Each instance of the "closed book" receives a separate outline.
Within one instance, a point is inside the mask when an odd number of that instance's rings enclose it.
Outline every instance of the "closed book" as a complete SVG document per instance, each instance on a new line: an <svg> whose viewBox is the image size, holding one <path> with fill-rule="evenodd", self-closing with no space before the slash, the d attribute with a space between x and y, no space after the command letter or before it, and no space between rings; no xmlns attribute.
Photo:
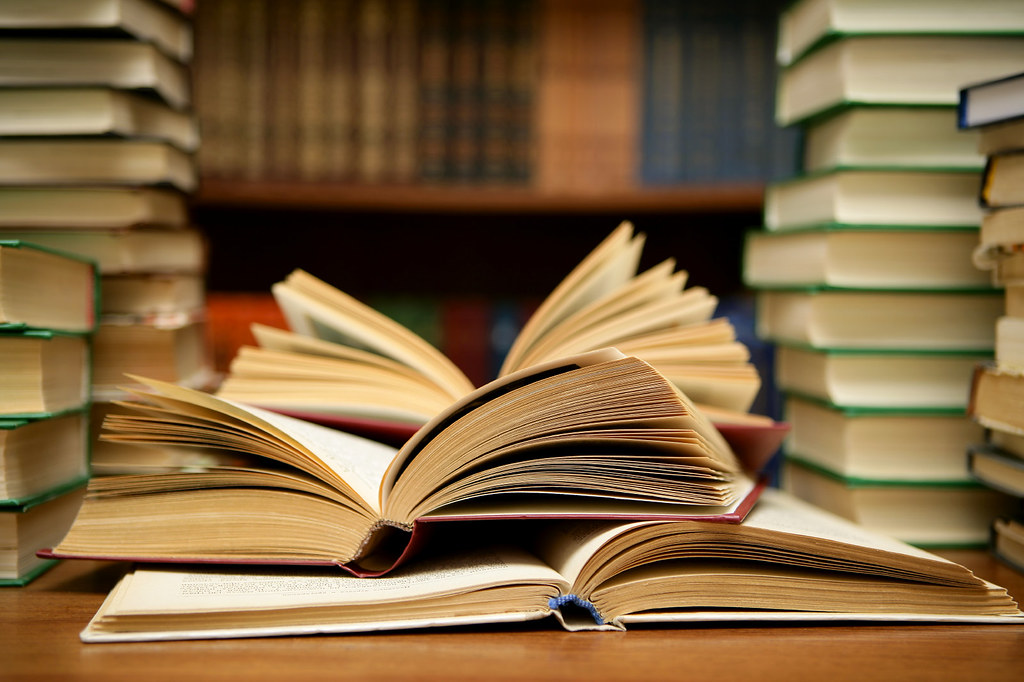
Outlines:
<svg viewBox="0 0 1024 682"><path fill-rule="evenodd" d="M11 185L160 185L188 192L194 191L198 184L198 172L193 156L166 142L131 139L114 139L80 138L70 139L0 138L0 183Z"/></svg>
<svg viewBox="0 0 1024 682"><path fill-rule="evenodd" d="M913 169L930 168L980 170L984 164L984 154L978 147L981 131L962 131L956 127L957 110L952 106L868 106L848 106L805 127L803 145L803 172L862 167L881 167Z"/></svg>
<svg viewBox="0 0 1024 682"><path fill-rule="evenodd" d="M79 481L73 485L61 485L14 506L0 508L0 586L25 585L53 565L54 561L37 555L38 551L49 546L67 531L80 507L85 492L84 481Z"/></svg>
<svg viewBox="0 0 1024 682"><path fill-rule="evenodd" d="M133 92L102 87L88 88L8 88L0 89L0 136L38 136L42 137L109 136L165 141L184 151L195 151L199 143L198 123L195 115L188 111L177 110L158 100Z"/></svg>
<svg viewBox="0 0 1024 682"><path fill-rule="evenodd" d="M960 227L977 227L982 219L982 210L978 204L979 173L975 171L946 171L938 169L921 170L856 168L806 174L769 184L765 191L764 221L767 230L781 231L830 223L866 226L928 226L933 228Z"/></svg>
<svg viewBox="0 0 1024 682"><path fill-rule="evenodd" d="M149 187L112 187L80 186L76 187L0 186L0 227L24 230L28 228L72 229L107 228L121 228L143 225L182 227L189 221L185 195L174 190Z"/></svg>
<svg viewBox="0 0 1024 682"><path fill-rule="evenodd" d="M969 481L965 451L984 438L984 429L966 415L965 410L929 408L844 408L790 393L785 400L785 418L792 428L785 445L787 459L824 468L851 480L868 481L953 483Z"/></svg>
<svg viewBox="0 0 1024 682"><path fill-rule="evenodd" d="M159 0L49 0L45 2L30 0L9 0L0 7L0 25L4 32L11 31L23 35L41 34L50 35L57 33L72 36L79 35L121 37L130 37L152 44L181 62L189 62L193 55L193 32L190 18L170 3Z"/></svg>
<svg viewBox="0 0 1024 682"><path fill-rule="evenodd" d="M0 417L40 417L78 407L86 403L90 396L89 383L91 356L89 337L82 334L66 334L40 330L31 330L16 333L0 334L0 374L4 379L0 384Z"/></svg>
<svg viewBox="0 0 1024 682"><path fill-rule="evenodd" d="M994 79L990 78L967 85L959 90L958 113L958 122L961 128L971 128L989 126L1019 118L1024 116L1024 72L1017 72Z"/></svg>
<svg viewBox="0 0 1024 682"><path fill-rule="evenodd" d="M849 34L820 45L781 70L777 84L776 119L781 126L801 123L851 103L919 105L957 105L960 87L967 83L1019 71L1024 38L1019 34L982 36L962 33L942 35L919 34L913 35Z"/></svg>
<svg viewBox="0 0 1024 682"><path fill-rule="evenodd" d="M991 360L991 353L948 351L916 351L830 350L780 344L775 347L774 377L776 386L784 391L799 393L843 407L892 409L911 408L965 409L968 401L968 389L976 364Z"/></svg>
<svg viewBox="0 0 1024 682"><path fill-rule="evenodd" d="M94 263L69 253L53 251L28 242L0 239L0 332L15 329L38 328L81 333L95 330L99 303L97 269Z"/></svg>
<svg viewBox="0 0 1024 682"><path fill-rule="evenodd" d="M102 230L65 230L41 229L21 230L14 228L0 228L0 238L30 241L43 247L79 255L96 263L102 276L113 274L151 272L201 272L206 268L207 248L204 234L196 228L190 227L178 229L140 228Z"/></svg>
<svg viewBox="0 0 1024 682"><path fill-rule="evenodd" d="M783 488L797 497L854 522L871 531L885 534L920 547L987 547L992 520L1011 512L1015 506L1013 498L974 482L930 483L878 480L871 481L850 479L818 466L787 459L783 475Z"/></svg>
<svg viewBox="0 0 1024 682"><path fill-rule="evenodd" d="M977 481L991 488L1019 498L1024 498L1024 460L1019 456L1004 450L992 444L977 444L973 447L969 448L967 452L967 466L970 473Z"/></svg>
<svg viewBox="0 0 1024 682"><path fill-rule="evenodd" d="M173 107L183 109L191 105L192 99L187 66L167 56L154 45L133 40L117 40L97 38L23 38L2 36L0 40L0 85L5 87L54 86L106 86L121 89L140 90L155 93Z"/></svg>
<svg viewBox="0 0 1024 682"><path fill-rule="evenodd" d="M782 65L790 64L818 44L833 40L844 35L870 34L874 35L899 34L941 35L962 33L997 36L1024 30L1024 12L1015 0L981 0L967 9L959 0L936 0L923 6L914 0L891 0L884 2L864 2L860 0L802 0L792 3L780 15L778 29L777 62Z"/></svg>
<svg viewBox="0 0 1024 682"><path fill-rule="evenodd" d="M787 288L813 286L827 286L841 288L870 288L925 289L969 287L992 289L991 276L974 265L972 255L978 243L978 230L973 228L927 229L910 229L825 225L820 227L780 232L756 231L748 233L744 249L743 280L748 286L756 288Z"/></svg>
<svg viewBox="0 0 1024 682"><path fill-rule="evenodd" d="M995 322L1003 308L1002 292L963 291L933 292L810 289L801 291L765 290L757 292L757 332L763 339L821 348L895 350L963 350L990 352L994 344Z"/></svg>
<svg viewBox="0 0 1024 682"><path fill-rule="evenodd" d="M1015 151L990 155L982 178L980 194L980 205L991 209L1024 205L1024 151Z"/></svg>
<svg viewBox="0 0 1024 682"><path fill-rule="evenodd" d="M33 499L63 485L83 485L89 474L91 432L88 411L84 406L48 417L32 419L14 419L0 418L0 508L21 506Z"/></svg>

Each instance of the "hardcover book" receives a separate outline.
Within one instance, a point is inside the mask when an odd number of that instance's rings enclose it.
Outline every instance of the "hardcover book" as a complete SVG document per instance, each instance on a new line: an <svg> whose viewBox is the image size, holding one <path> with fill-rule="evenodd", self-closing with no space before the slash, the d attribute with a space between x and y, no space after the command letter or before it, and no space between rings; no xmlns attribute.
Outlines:
<svg viewBox="0 0 1024 682"><path fill-rule="evenodd" d="M895 540L872 533L775 490L769 490L741 526L700 522L552 522L532 540L517 542L510 528L503 544L464 533L442 553L425 556L390 575L370 581L330 573L295 570L136 567L119 582L80 636L86 642L148 641L356 632L554 619L567 630L618 630L652 624L880 622L885 623L963 622L1020 623L1023 616L1005 590L981 580L961 566Z"/></svg>
<svg viewBox="0 0 1024 682"><path fill-rule="evenodd" d="M93 479L78 519L49 556L165 561L341 564L357 575L385 574L421 541L423 526L435 521L489 518L700 518L737 522L745 516L759 491L722 435L680 391L645 362L608 349L523 369L476 390L436 416L400 449L179 386L139 378L151 391L136 393L135 414L107 416L104 438L115 442L198 447L210 452L210 463L201 470L185 468Z"/></svg>

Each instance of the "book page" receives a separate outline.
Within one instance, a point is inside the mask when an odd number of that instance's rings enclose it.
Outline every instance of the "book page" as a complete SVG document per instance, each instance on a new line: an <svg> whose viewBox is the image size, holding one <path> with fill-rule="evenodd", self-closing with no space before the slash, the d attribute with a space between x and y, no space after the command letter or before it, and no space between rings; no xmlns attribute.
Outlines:
<svg viewBox="0 0 1024 682"><path fill-rule="evenodd" d="M523 367L522 357L553 325L628 282L636 273L645 239L642 235L633 236L633 224L624 222L572 270L541 304L524 326L510 349L499 373L502 377Z"/></svg>
<svg viewBox="0 0 1024 682"><path fill-rule="evenodd" d="M189 568L168 570L139 567L134 570L130 588L120 599L118 613L163 613L237 611L347 605L401 603L423 598L457 594L515 583L530 583L550 585L556 594L565 582L557 573L526 552L515 548L473 550L451 555L425 558L401 567L386 576L371 579L355 577L336 570L275 569L266 567L235 570Z"/></svg>
<svg viewBox="0 0 1024 682"><path fill-rule="evenodd" d="M248 425L264 438L271 438L293 447L297 452L333 475L359 497L369 508L379 512L378 498L381 479L396 454L395 448L373 441L283 415L219 398L202 392L154 380L132 377L155 391L156 395L139 393L140 396L148 396L159 403L161 396L176 402L227 416ZM307 466L301 468L316 475L318 471Z"/></svg>

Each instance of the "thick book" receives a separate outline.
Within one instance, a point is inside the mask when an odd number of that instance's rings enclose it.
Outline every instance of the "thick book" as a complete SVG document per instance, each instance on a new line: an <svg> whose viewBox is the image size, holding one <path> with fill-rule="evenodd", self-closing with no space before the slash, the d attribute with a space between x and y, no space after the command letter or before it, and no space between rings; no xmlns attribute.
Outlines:
<svg viewBox="0 0 1024 682"><path fill-rule="evenodd" d="M146 187L107 187L85 186L74 187L6 186L0 188L0 227L23 230L39 228L59 229L63 230L96 228L111 229L145 225L171 227L184 227L189 221L185 195L175 190Z"/></svg>
<svg viewBox="0 0 1024 682"><path fill-rule="evenodd" d="M979 172L975 171L931 169L892 169L863 167L805 174L769 184L765 192L764 218L766 230L783 231L831 223L880 227L924 227L929 228L976 227L981 223L983 212L978 205Z"/></svg>
<svg viewBox="0 0 1024 682"><path fill-rule="evenodd" d="M965 410L968 399L968 386L975 367L980 363L991 360L992 352L898 350L894 351L817 349L778 343L775 347L774 377L776 386L783 391L803 394L842 407L857 408L931 408Z"/></svg>
<svg viewBox="0 0 1024 682"><path fill-rule="evenodd" d="M979 423L987 428L1019 434L1024 434L1024 413L1019 408L1024 398L1024 373L1019 368L1002 366L995 363L986 363L976 367L970 388L968 411Z"/></svg>
<svg viewBox="0 0 1024 682"><path fill-rule="evenodd" d="M64 534L72 522L81 503L85 488L83 478L59 485L14 504L0 506L0 586L23 585L35 578L54 563L51 559L37 555L37 550L49 546Z"/></svg>
<svg viewBox="0 0 1024 682"><path fill-rule="evenodd" d="M970 480L964 454L968 448L984 439L984 429L966 415L965 410L908 408L866 409L841 408L827 403L792 394L785 398L784 413L792 429L784 448L787 457L827 469L849 479L912 483L962 483Z"/></svg>
<svg viewBox="0 0 1024 682"><path fill-rule="evenodd" d="M196 228L165 229L156 227L140 227L109 229L71 229L1 227L0 239L17 239L62 252L72 253L95 262L101 275L148 272L173 273L200 273L205 270L207 259L207 245L205 235Z"/></svg>
<svg viewBox="0 0 1024 682"><path fill-rule="evenodd" d="M845 107L807 127L803 132L803 171L807 173L841 168L870 167L904 168L909 170L925 168L957 168L965 170L978 170L984 166L984 157L978 148L980 132L957 129L957 109L952 106L913 106L863 105Z"/></svg>
<svg viewBox="0 0 1024 682"><path fill-rule="evenodd" d="M702 286L687 287L687 274L671 258L637 274L645 237L623 222L572 270L525 322L504 357L499 377L536 364L610 346L649 362L717 422L739 422L772 429L771 419L749 413L761 383L747 347L737 339L736 329L725 317L714 317L719 299ZM254 326L258 347L242 348L217 394L227 398L272 409L320 416L326 420L351 418L420 425L474 387L461 367L411 330L305 271L295 271L272 289L291 331Z"/></svg>
<svg viewBox="0 0 1024 682"><path fill-rule="evenodd" d="M973 481L933 483L851 478L802 460L787 457L782 474L783 488L801 499L856 523L871 531L884 534L921 547L980 548L988 545L989 531L993 520L1013 512L1017 503L1014 498Z"/></svg>
<svg viewBox="0 0 1024 682"><path fill-rule="evenodd" d="M776 91L776 121L781 125L807 124L812 119L853 103L917 105L957 105L959 88L968 83L1020 70L1020 54L1024 46L1024 35L1018 30L1000 35L978 35L966 33L934 35L845 34L806 53L780 71Z"/></svg>
<svg viewBox="0 0 1024 682"><path fill-rule="evenodd" d="M155 185L187 192L193 192L198 184L198 172L193 156L169 143L157 140L108 138L0 138L0 157L5 161L0 167L0 183L12 185L65 185L132 186Z"/></svg>
<svg viewBox="0 0 1024 682"><path fill-rule="evenodd" d="M983 173L979 197L981 206L991 209L997 209L1024 205L1024 156L1024 149L990 155Z"/></svg>
<svg viewBox="0 0 1024 682"><path fill-rule="evenodd" d="M92 262L68 253L52 251L29 242L0 239L0 332L36 328L77 333L93 332L97 324L99 300L98 292L99 282L96 265Z"/></svg>
<svg viewBox="0 0 1024 682"><path fill-rule="evenodd" d="M385 573L423 541L423 527L443 520L580 517L611 518L699 518L738 523L750 508L759 490L720 433L686 396L647 363L609 348L534 366L509 375L468 394L435 417L400 449L176 385L137 378L151 390L135 392L136 401L124 404L139 413L107 416L104 439L125 443L189 446L210 451L208 466L93 479L80 515L50 556L172 561L339 564L362 576Z"/></svg>
<svg viewBox="0 0 1024 682"><path fill-rule="evenodd" d="M965 86L959 90L958 111L958 125L962 128L966 129L993 125L1024 117L1024 72L1017 72L997 78L988 79Z"/></svg>
<svg viewBox="0 0 1024 682"><path fill-rule="evenodd" d="M0 87L101 86L154 93L175 108L186 109L192 104L188 67L168 56L152 44L129 39L89 38L37 38L0 36Z"/></svg>
<svg viewBox="0 0 1024 682"><path fill-rule="evenodd" d="M923 6L915 0L889 0L883 3L873 3L856 0L798 0L780 14L776 58L780 66L792 63L819 44L834 40L844 35L868 34L875 35L898 34L913 35L973 34L995 36L1024 31L1024 14L1016 0L980 0L967 11L960 0L934 0Z"/></svg>
<svg viewBox="0 0 1024 682"><path fill-rule="evenodd" d="M749 287L774 289L814 286L853 288L934 289L939 288L992 288L990 274L974 266L972 255L978 244L978 228L942 229L912 228L885 228L826 225L818 227L781 232L769 231L751 231L746 235L742 278Z"/></svg>
<svg viewBox="0 0 1024 682"><path fill-rule="evenodd" d="M1021 623L1024 615L1004 589L979 579L964 567L894 540L867 531L770 489L741 526L692 522L561 522L549 524L534 541L515 542L510 532L502 543L464 536L445 552L411 563L392 575L369 581L323 572L137 567L122 578L80 635L85 642L203 639L375 631L474 624L505 624L549 618L568 630L621 630L646 624L725 623L824 623L845 621Z"/></svg>
<svg viewBox="0 0 1024 682"><path fill-rule="evenodd" d="M998 558L1019 571L1024 572L1024 522L1016 518L1005 518L996 520L993 524L992 551Z"/></svg>
<svg viewBox="0 0 1024 682"><path fill-rule="evenodd" d="M0 418L0 509L26 504L30 499L71 481L83 486L89 474L90 448L90 426L88 410L85 406L49 417L32 419L24 418L18 419Z"/></svg>
<svg viewBox="0 0 1024 682"><path fill-rule="evenodd" d="M1024 116L1007 121L983 126L977 129L978 137L978 152L986 156L1007 152L1024 150Z"/></svg>
<svg viewBox="0 0 1024 682"><path fill-rule="evenodd" d="M170 3L159 0L49 0L42 2L31 0L7 0L0 9L0 26L3 32L11 31L23 36L41 35L48 36L131 37L154 45L180 62L189 62L193 55L193 29L189 18Z"/></svg>
<svg viewBox="0 0 1024 682"><path fill-rule="evenodd" d="M103 316L93 337L91 392L94 401L106 401L125 398L124 388L135 384L128 379L127 375L139 375L194 388L211 388L216 382L208 340L207 324L202 308L145 315L123 314L108 314Z"/></svg>
<svg viewBox="0 0 1024 682"><path fill-rule="evenodd" d="M1001 448L991 442L985 443L979 442L967 450L967 468L971 475L979 482L989 487L1019 498L1024 498L1024 458Z"/></svg>
<svg viewBox="0 0 1024 682"><path fill-rule="evenodd" d="M84 88L34 87L34 88L0 88L0 136L55 137L90 136L113 136L166 141L183 150L193 152L199 147L199 133L197 120L191 112L174 109L160 101L134 92L102 87Z"/></svg>
<svg viewBox="0 0 1024 682"><path fill-rule="evenodd" d="M26 417L30 418L47 416L82 406L90 398L90 384L91 352L89 335L30 329L19 332L0 334L0 375L4 378L0 385L0 416L16 418Z"/></svg>
<svg viewBox="0 0 1024 682"><path fill-rule="evenodd" d="M994 328L1003 308L1003 297L1001 291L955 290L943 291L859 290L817 288L802 290L764 290L757 292L757 335L766 340L816 348L849 349L991 352L994 345Z"/></svg>

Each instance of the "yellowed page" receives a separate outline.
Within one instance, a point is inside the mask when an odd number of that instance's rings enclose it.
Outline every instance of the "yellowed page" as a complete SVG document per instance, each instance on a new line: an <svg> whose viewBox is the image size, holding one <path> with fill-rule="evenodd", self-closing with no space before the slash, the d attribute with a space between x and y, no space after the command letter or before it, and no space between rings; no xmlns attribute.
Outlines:
<svg viewBox="0 0 1024 682"><path fill-rule="evenodd" d="M325 570L255 568L250 570L137 568L120 582L82 634L83 641L232 637L355 631L525 620L549 615L548 600L560 594L567 584L556 572L522 550L511 548L469 550L458 554L424 559L381 578L365 579Z"/></svg>
<svg viewBox="0 0 1024 682"><path fill-rule="evenodd" d="M396 450L389 446L342 432L247 405L243 405L198 391L155 380L132 377L137 381L149 387L160 396L218 414L224 415L243 423L267 437L290 446L316 467L304 469L316 474L316 468L332 473L343 489L348 488L368 508L379 513L380 509L378 502L380 483L387 468L394 458Z"/></svg>
<svg viewBox="0 0 1024 682"><path fill-rule="evenodd" d="M568 274L542 303L524 326L509 351L499 374L504 375L522 368L521 358L535 342L556 323L624 285L636 274L644 239L642 235L633 236L633 224L624 222Z"/></svg>
<svg viewBox="0 0 1024 682"><path fill-rule="evenodd" d="M442 387L455 398L464 395L473 389L473 385L457 367L438 350L408 329L337 289L301 270L295 270L284 281L273 285L272 291L292 329L300 334L335 342L382 354L412 367Z"/></svg>

